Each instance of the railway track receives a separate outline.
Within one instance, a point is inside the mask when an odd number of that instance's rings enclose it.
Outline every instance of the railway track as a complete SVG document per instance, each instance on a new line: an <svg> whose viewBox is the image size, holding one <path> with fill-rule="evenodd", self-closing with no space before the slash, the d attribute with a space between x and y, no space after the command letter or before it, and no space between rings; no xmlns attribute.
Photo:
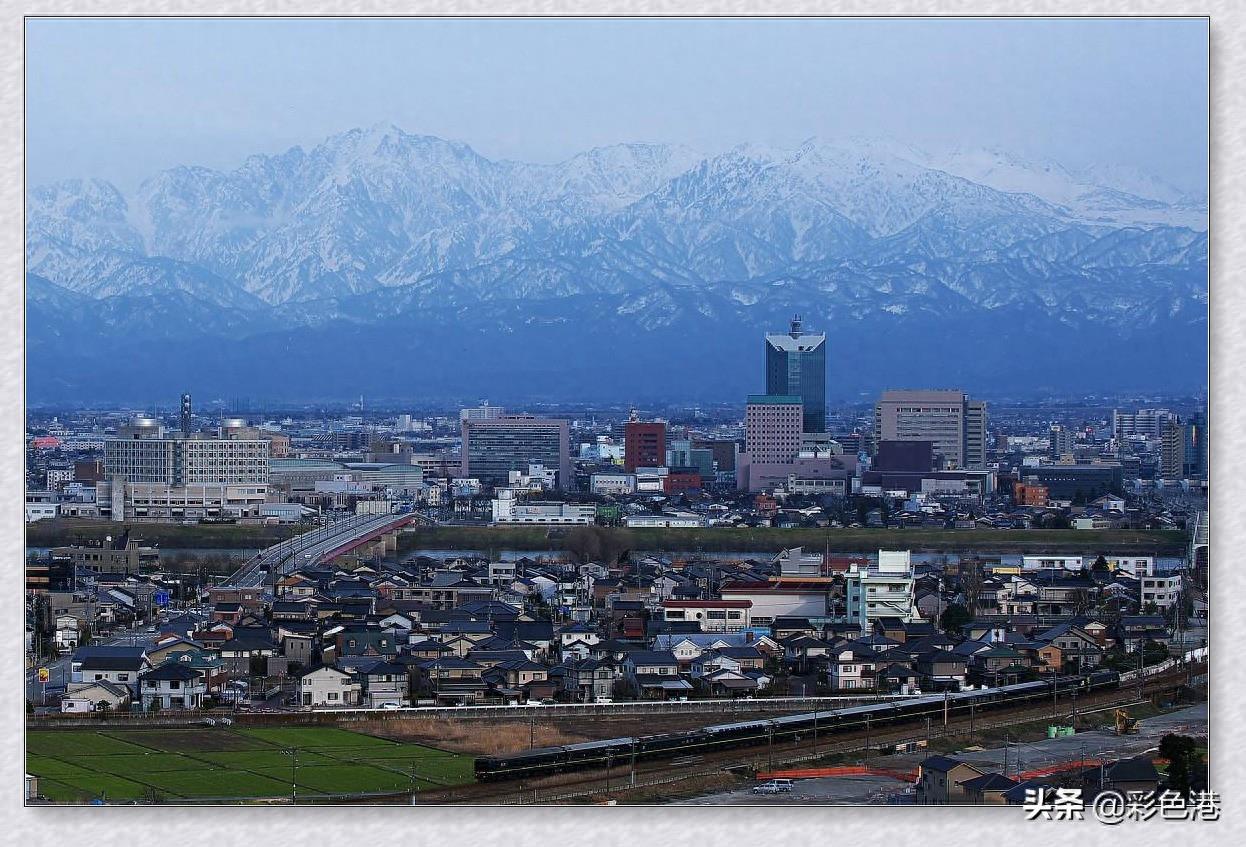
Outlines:
<svg viewBox="0 0 1246 847"><path fill-rule="evenodd" d="M661 786L697 778L720 777L724 771L745 767L757 771L772 770L778 766L810 762L832 754L849 754L877 748L1041 721L1071 717L1074 699L1066 697L1054 704L1034 705L994 711L988 717L952 716L946 726L932 721L928 726L909 725L872 730L843 731L816 739L808 737L795 741L773 742L700 753L680 759L632 762L621 756L613 768L560 774L507 783L483 783L451 789L421 792L419 802L451 804L459 803L513 805L569 802L599 795L625 796L630 791ZM1170 690L1184 683L1187 674L1182 670L1147 678L1141 686L1131 684L1109 691L1076 697L1077 714L1100 708L1131 704L1160 692Z"/></svg>

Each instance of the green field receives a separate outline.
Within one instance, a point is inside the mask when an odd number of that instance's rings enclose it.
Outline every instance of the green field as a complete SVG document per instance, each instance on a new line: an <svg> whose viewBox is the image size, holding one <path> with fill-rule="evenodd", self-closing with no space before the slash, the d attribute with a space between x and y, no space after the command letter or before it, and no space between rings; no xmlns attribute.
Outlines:
<svg viewBox="0 0 1246 847"><path fill-rule="evenodd" d="M108 802L157 799L168 802L217 799L225 802L252 799L289 797L296 789L301 801L319 797L402 792L464 784L474 781L473 758L424 746L401 743L330 727L233 728L33 731L26 733L26 771L39 777L39 793L58 803L78 803L101 798Z"/></svg>
<svg viewBox="0 0 1246 847"><path fill-rule="evenodd" d="M1188 544L1188 535L1175 531L1107 530L1020 530L974 529L970 530L841 528L835 529L713 527L660 529L642 528L616 530L628 549L641 551L706 552L735 551L773 553L787 547L800 546L820 550L828 548L833 552L868 552L880 549L907 549L926 552L988 551L993 552L1032 552L1182 554ZM539 527L436 526L419 528L399 535L400 549L518 550L562 550L564 530Z"/></svg>

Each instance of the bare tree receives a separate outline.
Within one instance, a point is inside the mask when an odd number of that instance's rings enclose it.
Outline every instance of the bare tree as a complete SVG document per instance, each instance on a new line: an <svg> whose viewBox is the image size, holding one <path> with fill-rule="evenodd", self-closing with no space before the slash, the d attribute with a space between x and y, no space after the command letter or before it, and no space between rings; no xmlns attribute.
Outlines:
<svg viewBox="0 0 1246 847"><path fill-rule="evenodd" d="M600 558L601 552L601 538L596 531L597 527L583 526L571 530L564 538L564 548L571 556L576 563L583 565Z"/></svg>
<svg viewBox="0 0 1246 847"><path fill-rule="evenodd" d="M579 565L599 560L608 567L614 565L627 554L631 546L631 537L624 531L612 528L595 526L582 526L571 530L564 538L564 548Z"/></svg>
<svg viewBox="0 0 1246 847"><path fill-rule="evenodd" d="M981 590L983 579L981 564L976 558L962 559L959 565L959 577L964 604L972 619L977 616L977 602Z"/></svg>
<svg viewBox="0 0 1246 847"><path fill-rule="evenodd" d="M1097 605L1093 592L1087 589L1078 589L1072 594L1072 599L1075 615L1079 616L1087 613Z"/></svg>

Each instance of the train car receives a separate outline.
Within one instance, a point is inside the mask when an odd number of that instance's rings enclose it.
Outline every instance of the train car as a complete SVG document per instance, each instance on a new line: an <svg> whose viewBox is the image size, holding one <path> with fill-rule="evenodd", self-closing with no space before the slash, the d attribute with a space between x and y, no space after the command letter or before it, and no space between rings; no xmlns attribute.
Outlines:
<svg viewBox="0 0 1246 847"><path fill-rule="evenodd" d="M840 710L828 710L814 713L807 713L795 715L782 716L774 719L773 722L780 731L786 734L795 734L810 733L816 728L818 732L834 732L839 723Z"/></svg>
<svg viewBox="0 0 1246 847"><path fill-rule="evenodd" d="M1120 686L1120 675L1118 672L1109 670L1098 670L1091 673L1086 680L1086 685L1089 691L1118 689Z"/></svg>
<svg viewBox="0 0 1246 847"><path fill-rule="evenodd" d="M648 757L669 756L677 756L682 751L702 745L704 738L704 730L694 730L692 731L660 734L638 738L638 754Z"/></svg>
<svg viewBox="0 0 1246 847"><path fill-rule="evenodd" d="M837 721L839 730L845 732L859 731L863 729L884 726L893 723L899 718L901 706L893 703L882 703L853 707L839 710Z"/></svg>
<svg viewBox="0 0 1246 847"><path fill-rule="evenodd" d="M613 739L585 742L567 745L562 748L566 753L561 762L567 767L583 767L604 766L620 758L630 756L637 740L627 737Z"/></svg>
<svg viewBox="0 0 1246 847"><path fill-rule="evenodd" d="M478 757L475 762L475 771L477 779L483 781L516 778L546 773L555 773L563 767L567 754L563 747L546 747L510 755Z"/></svg>
<svg viewBox="0 0 1246 847"><path fill-rule="evenodd" d="M765 733L770 723L768 719L757 719L726 724L714 725L704 727L702 731L716 740L724 740L748 737L755 737L759 733Z"/></svg>

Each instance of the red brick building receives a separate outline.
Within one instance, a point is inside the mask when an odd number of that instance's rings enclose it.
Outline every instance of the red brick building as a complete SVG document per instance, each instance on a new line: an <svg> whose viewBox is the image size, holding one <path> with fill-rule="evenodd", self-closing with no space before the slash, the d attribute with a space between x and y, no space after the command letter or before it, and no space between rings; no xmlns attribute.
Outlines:
<svg viewBox="0 0 1246 847"><path fill-rule="evenodd" d="M664 422L646 422L630 419L625 426L624 465L626 471L632 473L638 468L666 466L666 426Z"/></svg>
<svg viewBox="0 0 1246 847"><path fill-rule="evenodd" d="M1048 487L1037 484L1029 484L1021 482L1015 482L1013 488L1014 500L1018 506L1034 506L1041 507L1047 505L1049 497Z"/></svg>
<svg viewBox="0 0 1246 847"><path fill-rule="evenodd" d="M699 490L704 486L699 470L692 468L671 468L663 480L663 491L667 494L676 494L682 492Z"/></svg>

